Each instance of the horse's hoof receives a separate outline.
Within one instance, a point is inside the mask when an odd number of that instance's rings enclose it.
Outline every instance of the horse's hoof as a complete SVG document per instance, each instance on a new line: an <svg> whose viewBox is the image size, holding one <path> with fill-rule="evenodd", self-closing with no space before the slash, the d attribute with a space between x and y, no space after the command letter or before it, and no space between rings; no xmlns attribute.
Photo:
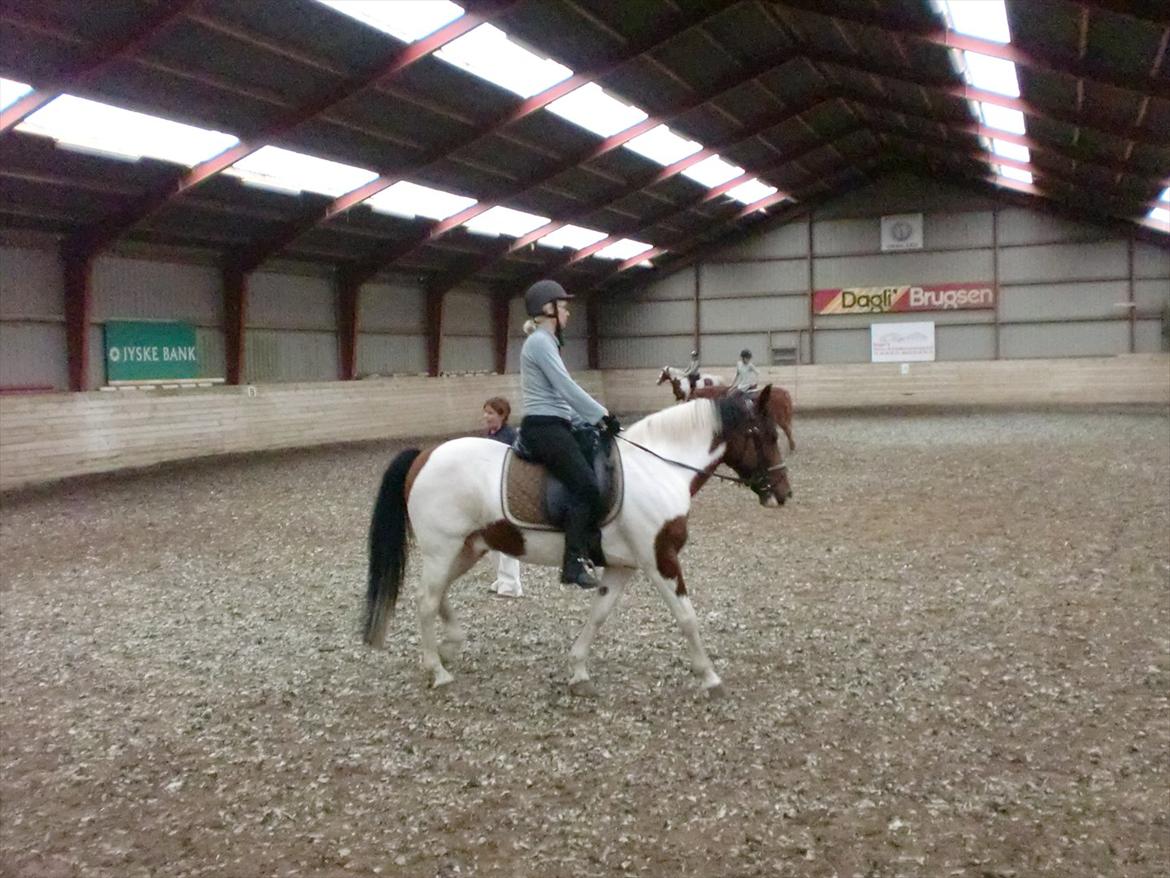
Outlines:
<svg viewBox="0 0 1170 878"><path fill-rule="evenodd" d="M710 700L724 700L729 696L729 692L722 682L709 687L706 691Z"/></svg>
<svg viewBox="0 0 1170 878"><path fill-rule="evenodd" d="M432 685L432 688L437 689L441 689L448 686L454 682L454 678L451 674L444 671L442 674L437 674L434 678Z"/></svg>
<svg viewBox="0 0 1170 878"><path fill-rule="evenodd" d="M593 698L597 697L598 693L596 686L591 679L573 681L569 686L569 694L576 697Z"/></svg>

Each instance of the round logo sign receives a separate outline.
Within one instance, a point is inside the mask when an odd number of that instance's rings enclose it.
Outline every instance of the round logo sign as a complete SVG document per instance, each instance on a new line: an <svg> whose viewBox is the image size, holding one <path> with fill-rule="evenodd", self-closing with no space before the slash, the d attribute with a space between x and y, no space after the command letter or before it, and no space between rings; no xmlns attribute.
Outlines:
<svg viewBox="0 0 1170 878"><path fill-rule="evenodd" d="M120 361L121 357L121 353L117 347L112 347L109 352L109 358L111 362L116 362Z"/></svg>
<svg viewBox="0 0 1170 878"><path fill-rule="evenodd" d="M893 224L890 231L893 238L898 241L906 241L913 235L913 229L911 224L903 220L899 220Z"/></svg>

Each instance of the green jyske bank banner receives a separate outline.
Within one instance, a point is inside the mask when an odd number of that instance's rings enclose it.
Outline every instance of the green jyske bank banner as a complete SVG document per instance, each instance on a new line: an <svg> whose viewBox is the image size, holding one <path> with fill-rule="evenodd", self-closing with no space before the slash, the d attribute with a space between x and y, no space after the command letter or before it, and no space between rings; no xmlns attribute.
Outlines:
<svg viewBox="0 0 1170 878"><path fill-rule="evenodd" d="M110 321L105 324L105 349L107 382L198 378L199 369L195 328L192 324L173 322L148 322Z"/></svg>

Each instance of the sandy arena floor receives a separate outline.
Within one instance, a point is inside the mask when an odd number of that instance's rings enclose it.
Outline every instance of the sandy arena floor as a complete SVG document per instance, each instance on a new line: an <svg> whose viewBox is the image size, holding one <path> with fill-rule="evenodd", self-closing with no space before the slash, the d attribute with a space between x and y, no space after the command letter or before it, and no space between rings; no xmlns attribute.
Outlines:
<svg viewBox="0 0 1170 878"><path fill-rule="evenodd" d="M450 692L431 693L418 666L411 580L386 652L366 650L357 638L371 497L395 446L382 444L206 461L62 485L3 497L0 656L0 875L45 878L76 876L603 876L912 876L990 878L1170 875L1170 418L1165 411L1095 414L1045 413L797 418L793 505L765 511L743 489L711 484L697 497L684 562L703 633L731 695L719 703L700 697L685 665L682 639L659 598L640 576L596 643L591 669L601 697L584 701L567 696L567 650L587 612L589 597L554 584L552 571L524 568L526 600L504 601L487 593L492 574L483 564L453 589L470 637Z"/></svg>

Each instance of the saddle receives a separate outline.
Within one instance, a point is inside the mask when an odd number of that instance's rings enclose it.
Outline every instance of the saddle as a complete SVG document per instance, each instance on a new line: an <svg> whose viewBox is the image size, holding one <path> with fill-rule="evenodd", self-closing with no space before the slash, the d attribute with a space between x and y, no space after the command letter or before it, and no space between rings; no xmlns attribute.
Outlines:
<svg viewBox="0 0 1170 878"><path fill-rule="evenodd" d="M505 454L501 482L501 500L506 520L519 527L538 530L559 531L563 529L571 495L567 487L548 472L544 465L525 459L523 446L518 442ZM624 490L622 465L614 438L592 429L574 430L574 438L594 470L606 508L601 525L609 524L620 512Z"/></svg>

